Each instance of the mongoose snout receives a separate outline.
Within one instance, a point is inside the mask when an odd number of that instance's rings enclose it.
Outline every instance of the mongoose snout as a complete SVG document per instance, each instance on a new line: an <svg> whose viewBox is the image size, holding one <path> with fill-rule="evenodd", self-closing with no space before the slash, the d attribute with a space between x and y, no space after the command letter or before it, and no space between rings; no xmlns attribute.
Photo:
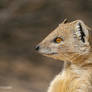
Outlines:
<svg viewBox="0 0 92 92"><path fill-rule="evenodd" d="M40 47L38 44L35 48L36 51L39 51Z"/></svg>

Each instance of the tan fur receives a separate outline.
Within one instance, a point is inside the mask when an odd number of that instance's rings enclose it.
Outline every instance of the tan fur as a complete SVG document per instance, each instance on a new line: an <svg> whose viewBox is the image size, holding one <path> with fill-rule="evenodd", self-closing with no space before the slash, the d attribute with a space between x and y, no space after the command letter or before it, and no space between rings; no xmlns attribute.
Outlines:
<svg viewBox="0 0 92 92"><path fill-rule="evenodd" d="M89 38L88 26L87 28L83 21L79 20L74 21L69 23L66 22L66 20L62 23L52 32L39 44L40 48L39 52L46 56L51 57L55 59L61 60L62 62L62 59L65 63L63 71L54 78L54 79L50 84L49 89L48 87L48 92L92 92L92 52L91 45L89 40L90 36ZM59 37L63 37L64 39L64 41L58 44L54 43L53 40L53 39L58 36ZM79 24L81 24L82 30L85 34L84 38L85 42L82 42L81 38L80 40L80 34Z"/></svg>

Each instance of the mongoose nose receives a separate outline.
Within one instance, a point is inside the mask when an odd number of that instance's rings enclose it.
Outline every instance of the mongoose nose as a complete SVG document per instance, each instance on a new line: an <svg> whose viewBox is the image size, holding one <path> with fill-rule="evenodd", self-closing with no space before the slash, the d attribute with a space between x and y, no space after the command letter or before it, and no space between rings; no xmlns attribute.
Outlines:
<svg viewBox="0 0 92 92"><path fill-rule="evenodd" d="M38 44L35 48L36 51L37 49L37 52L40 48L40 46Z"/></svg>

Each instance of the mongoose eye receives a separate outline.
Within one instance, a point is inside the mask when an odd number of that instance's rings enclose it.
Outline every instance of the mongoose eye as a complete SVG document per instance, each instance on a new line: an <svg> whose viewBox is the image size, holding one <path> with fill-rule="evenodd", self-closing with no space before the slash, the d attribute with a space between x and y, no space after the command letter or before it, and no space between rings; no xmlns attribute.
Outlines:
<svg viewBox="0 0 92 92"><path fill-rule="evenodd" d="M56 43L59 43L64 40L60 37L58 37L54 39L55 44Z"/></svg>

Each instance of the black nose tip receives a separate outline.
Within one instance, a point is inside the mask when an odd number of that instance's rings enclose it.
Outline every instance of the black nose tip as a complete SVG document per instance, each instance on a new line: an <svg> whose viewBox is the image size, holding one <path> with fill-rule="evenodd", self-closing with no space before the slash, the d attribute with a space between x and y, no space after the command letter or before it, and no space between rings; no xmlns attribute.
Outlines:
<svg viewBox="0 0 92 92"><path fill-rule="evenodd" d="M37 52L40 48L40 46L36 46L35 50L37 50Z"/></svg>

